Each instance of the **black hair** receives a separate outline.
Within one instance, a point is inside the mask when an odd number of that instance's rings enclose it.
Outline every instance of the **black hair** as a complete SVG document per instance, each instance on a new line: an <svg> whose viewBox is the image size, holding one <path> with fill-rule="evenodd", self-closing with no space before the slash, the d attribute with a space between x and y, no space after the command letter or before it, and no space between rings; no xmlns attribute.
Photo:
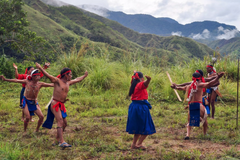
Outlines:
<svg viewBox="0 0 240 160"><path fill-rule="evenodd" d="M66 68L65 68L61 70L60 75L61 73L61 78L62 78L66 75L64 73L72 69ZM67 75L69 74L68 72Z"/></svg>
<svg viewBox="0 0 240 160"><path fill-rule="evenodd" d="M32 67L33 69L33 66L29 66L27 69L28 72Z"/></svg>
<svg viewBox="0 0 240 160"><path fill-rule="evenodd" d="M193 73L192 77L193 76L195 78L200 78L201 76L201 74L199 73L195 73L197 72ZM197 81L198 81L198 80L197 79Z"/></svg>
<svg viewBox="0 0 240 160"><path fill-rule="evenodd" d="M34 71L33 74L39 73L39 70L38 69Z"/></svg>
<svg viewBox="0 0 240 160"><path fill-rule="evenodd" d="M132 84L131 84L129 92L129 96L131 96L134 92L136 86L140 81L140 79L137 79L133 78L132 80ZM135 77L136 73L138 73L139 78L143 78L143 73L139 72L137 72L135 73L134 74Z"/></svg>
<svg viewBox="0 0 240 160"><path fill-rule="evenodd" d="M201 75L202 77L203 75L203 71L201 70L197 70Z"/></svg>
<svg viewBox="0 0 240 160"><path fill-rule="evenodd" d="M208 65L212 67L213 67L213 65L209 64Z"/></svg>

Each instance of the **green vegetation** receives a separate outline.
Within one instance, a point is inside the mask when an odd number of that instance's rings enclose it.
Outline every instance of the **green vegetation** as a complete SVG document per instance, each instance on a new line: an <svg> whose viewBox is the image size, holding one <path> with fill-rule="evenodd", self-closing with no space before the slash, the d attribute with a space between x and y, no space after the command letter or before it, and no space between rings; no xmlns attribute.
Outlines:
<svg viewBox="0 0 240 160"><path fill-rule="evenodd" d="M225 71L225 76L221 79L220 91L227 106L219 102L216 107L216 120L209 120L209 128L207 137L202 135L202 128L194 128L191 136L191 140L187 142L183 140L186 131L185 127L187 120L187 112L184 108L184 104L178 102L174 92L170 87L170 83L166 75L166 71L170 72L173 82L180 83L190 81L192 73L197 69L201 69L206 73L205 66L209 64L210 58L207 53L211 54L208 48L198 43L193 42L189 39L174 36L163 39L152 35L136 35L138 43L132 41L125 37L123 33L117 32L104 23L85 15L79 10L73 7L63 7L57 8L48 6L36 0L26 0L27 5L22 8L29 13L27 17L30 22L28 29L47 39L46 48L54 52L46 55L36 54L42 52L37 52L27 60L23 61L25 52L14 55L9 51L0 57L0 73L9 78L14 78L13 61L17 64L19 73L24 73L26 67L34 65L33 59L42 62L46 60L51 60L51 66L47 71L52 75L57 76L62 68L67 67L72 68L73 78L83 75L86 69L90 75L81 83L71 86L68 95L70 101L66 102L68 126L64 135L65 140L74 146L70 149L61 150L58 146L52 146L56 132L56 124L52 130L41 128L39 133L33 133L38 119L34 117L35 121L30 123L27 135L22 134L23 128L23 123L20 119L22 113L18 106L19 102L20 84L9 83L0 81L0 159L124 159L213 159L240 158L239 147L240 132L235 130L236 114L236 79L237 71L236 58L233 62L229 57L219 58L215 66L218 72ZM153 107L151 113L156 127L157 133L148 137L144 144L148 147L147 151L129 150L133 136L125 132L127 119L128 107L131 102L127 95L133 70L142 71L144 75L153 77L148 88L149 100ZM45 107L51 98L53 90L52 88L42 88L39 94L38 100L45 118L47 113ZM181 97L184 97L184 92L179 92ZM202 60L198 60L193 57L202 57ZM148 44L146 48L139 43ZM17 57L20 59L9 58L9 56ZM50 82L45 77L43 81Z"/></svg>
<svg viewBox="0 0 240 160"><path fill-rule="evenodd" d="M68 114L68 126L64 134L65 140L74 146L70 149L61 150L58 146L52 146L56 132L55 128L51 130L41 128L40 133L33 133L38 119L34 117L35 122L30 123L27 136L22 134L23 128L23 123L20 119L21 115L21 111L18 107L19 100L20 84L1 82L0 98L0 142L0 156L4 159L136 159L200 159L239 158L240 132L235 130L236 116L236 79L235 75L236 67L235 62L226 59L218 60L215 66L218 71L226 71L226 76L221 79L220 91L223 95L223 100L227 106L218 101L216 108L216 120L209 119L209 128L207 137L202 135L202 128L194 128L191 136L191 140L187 142L183 140L186 131L185 127L187 120L187 111L182 103L178 102L167 78L165 71L169 72L174 82L179 83L185 82L191 79L191 74L197 69L201 69L206 73L205 67L211 58L207 57L202 61L198 61L192 60L191 62L165 68L156 66L149 63L144 63L144 56L134 61L134 55L130 55L121 61L111 61L105 53L97 54L94 48L89 48L89 43L84 43L78 50L75 45L71 48L71 52L67 52L57 62L53 63L47 71L54 76L58 75L62 67L70 67L73 71L73 78L83 75L86 69L89 71L89 76L81 83L71 86L68 97L71 100L66 103ZM148 88L149 100L153 107L151 113L156 127L157 133L148 137L145 143L148 148L148 151L134 150L129 150L133 136L126 133L125 131L128 109L128 105L132 102L126 98L130 84L131 76L134 69L141 71L146 75L152 76L152 80ZM42 88L39 94L38 100L45 117L47 113L45 107L52 95L52 88ZM179 92L181 97L184 97L184 92ZM49 81L45 77L44 81Z"/></svg>

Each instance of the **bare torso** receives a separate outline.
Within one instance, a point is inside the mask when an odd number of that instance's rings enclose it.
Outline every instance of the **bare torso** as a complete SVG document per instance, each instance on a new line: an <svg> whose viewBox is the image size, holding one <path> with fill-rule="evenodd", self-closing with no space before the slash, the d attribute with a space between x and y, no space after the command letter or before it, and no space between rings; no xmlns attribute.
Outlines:
<svg viewBox="0 0 240 160"><path fill-rule="evenodd" d="M69 86L68 82L64 83L63 81L59 79L58 82L54 83L53 99L61 102L65 102L66 100L67 94L69 90Z"/></svg>
<svg viewBox="0 0 240 160"><path fill-rule="evenodd" d="M41 87L41 82L35 82L27 80L27 82L25 88L26 88L24 94L25 97L29 100L37 100L37 98L39 91Z"/></svg>
<svg viewBox="0 0 240 160"><path fill-rule="evenodd" d="M192 95L190 103L193 102L202 102L203 88L201 87L199 87L199 82L197 82L197 88L198 88L196 92L193 92L193 95ZM205 108L201 103L200 108L200 117L202 117L202 119L205 113ZM189 92L189 87L187 87L187 92Z"/></svg>

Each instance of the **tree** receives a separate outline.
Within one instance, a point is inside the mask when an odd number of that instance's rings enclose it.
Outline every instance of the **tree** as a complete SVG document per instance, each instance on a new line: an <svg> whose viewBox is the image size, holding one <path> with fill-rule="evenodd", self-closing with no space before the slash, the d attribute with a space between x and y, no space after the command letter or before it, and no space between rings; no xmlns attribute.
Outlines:
<svg viewBox="0 0 240 160"><path fill-rule="evenodd" d="M25 4L20 0L1 0L0 3L0 46L4 46L9 45L12 49L18 53L24 53L25 57L24 59L33 60L39 60L43 61L46 60L46 55L50 55L47 52L47 48L49 48L48 44L42 37L36 36L36 34L37 33L29 31L26 27L30 24L29 23L26 18L26 12L23 11L22 6Z"/></svg>

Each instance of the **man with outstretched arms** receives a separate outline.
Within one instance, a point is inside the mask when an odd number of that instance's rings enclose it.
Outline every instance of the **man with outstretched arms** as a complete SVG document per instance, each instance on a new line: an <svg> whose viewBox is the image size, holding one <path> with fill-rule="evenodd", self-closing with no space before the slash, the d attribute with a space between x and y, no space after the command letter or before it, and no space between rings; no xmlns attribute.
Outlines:
<svg viewBox="0 0 240 160"><path fill-rule="evenodd" d="M39 128L43 122L44 117L41 111L40 107L37 107L38 104L37 99L38 94L41 87L53 87L53 84L46 83L42 82L39 82L40 78L40 74L37 69L31 72L30 76L26 77L28 78L23 80L15 79L5 79L5 77L4 76L0 76L0 80L1 78L3 81L19 83L26 84L23 99L23 111L25 116L24 125L24 131L26 134L26 130L30 119L30 115L34 115L34 112L39 117L38 124L36 130L37 133L39 130Z"/></svg>
<svg viewBox="0 0 240 160"><path fill-rule="evenodd" d="M195 126L199 127L200 125L200 121L203 125L203 129L204 135L206 135L207 127L208 127L207 120L207 112L205 108L202 104L202 99L203 89L206 88L212 87L224 74L224 72L220 72L222 73L217 74L217 76L212 80L208 83L203 83L202 81L201 74L199 73L194 73L192 79L193 80L190 85L183 87L179 87L175 85L171 86L173 88L180 90L186 90L188 94L187 102L188 100L189 102L188 122L187 127L187 134L185 138L185 140L188 140L190 135L191 126Z"/></svg>
<svg viewBox="0 0 240 160"><path fill-rule="evenodd" d="M45 76L50 79L51 82L55 84L54 85L53 99L51 103L48 108L48 112L47 119L42 126L51 129L52 127L54 118L56 118L57 124L57 140L60 147L72 147L64 141L63 136L63 132L65 128L67 125L66 117L67 117L65 105L64 104L67 100L67 95L69 90L69 86L76 83L82 81L85 77L89 76L87 70L84 75L73 80L71 80L72 76L72 72L69 68L65 68L63 69L58 77L53 77L55 76L50 75L37 63L36 62L36 67L40 69Z"/></svg>

